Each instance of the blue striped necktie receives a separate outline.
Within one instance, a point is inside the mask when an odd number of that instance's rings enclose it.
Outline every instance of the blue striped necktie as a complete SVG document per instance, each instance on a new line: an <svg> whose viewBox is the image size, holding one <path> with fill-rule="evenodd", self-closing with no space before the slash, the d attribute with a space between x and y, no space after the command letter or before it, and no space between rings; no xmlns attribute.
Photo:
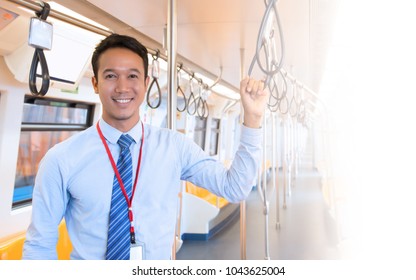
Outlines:
<svg viewBox="0 0 416 280"><path fill-rule="evenodd" d="M106 260L125 260L130 258L130 221L128 217L128 205L116 176L114 176L110 213ZM134 140L129 134L122 134L117 143L120 145L121 149L120 155L116 165L129 198L131 197L132 189L132 159L129 147Z"/></svg>

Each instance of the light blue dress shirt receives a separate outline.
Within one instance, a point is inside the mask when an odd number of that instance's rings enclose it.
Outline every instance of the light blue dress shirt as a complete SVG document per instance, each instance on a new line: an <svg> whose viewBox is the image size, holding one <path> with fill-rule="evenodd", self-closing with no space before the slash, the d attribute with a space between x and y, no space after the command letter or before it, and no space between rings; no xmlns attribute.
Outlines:
<svg viewBox="0 0 416 280"><path fill-rule="evenodd" d="M42 160L36 178L33 195L32 220L27 232L23 255L23 259L57 259L56 246L58 238L58 226L64 217L73 248L70 259L105 259L114 172L95 125L49 149ZM252 188L260 161L262 133L260 129L253 129L242 126L240 145L230 169L226 169L222 163L210 157L191 139L180 133L144 124L145 134L141 167L132 206L134 215L134 226L137 240L145 246L145 259L170 259L175 232L178 197L182 180L189 181L233 202L244 200ZM122 133L111 126L101 119L99 124L110 149L115 162L117 162L120 150L117 141ZM129 133L136 141L131 146L134 175L137 165L142 131L140 121Z"/></svg>

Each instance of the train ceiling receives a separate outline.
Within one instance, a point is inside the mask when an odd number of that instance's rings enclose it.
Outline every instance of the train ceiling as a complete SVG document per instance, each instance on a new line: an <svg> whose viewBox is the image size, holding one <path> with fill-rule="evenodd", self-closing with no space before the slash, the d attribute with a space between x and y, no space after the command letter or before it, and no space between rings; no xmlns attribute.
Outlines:
<svg viewBox="0 0 416 280"><path fill-rule="evenodd" d="M219 75L222 69L222 79L227 83L238 88L241 73L240 68L242 64L243 73L247 74L250 63L255 53L258 32L265 10L265 3L261 0L209 0L204 1L186 0L177 0L177 51L178 55L200 66L214 76ZM279 0L276 5L280 18L283 34L285 49L283 68L314 91L319 92L320 83L325 65L327 51L331 38L331 32L336 16L336 1L322 0ZM150 48L162 48L165 39L164 32L167 22L167 0L119 0L115 2L110 0L55 0L60 4L96 21L119 33L129 33L133 29L143 35L142 41ZM254 69L253 74L261 76L260 70ZM239 63L243 56L243 64ZM91 5L97 6L91 10Z"/></svg>

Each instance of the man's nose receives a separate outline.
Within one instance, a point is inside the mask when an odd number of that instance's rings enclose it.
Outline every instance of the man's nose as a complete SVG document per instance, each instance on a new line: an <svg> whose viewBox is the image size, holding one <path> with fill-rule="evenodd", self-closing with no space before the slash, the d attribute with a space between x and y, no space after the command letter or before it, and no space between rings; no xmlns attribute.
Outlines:
<svg viewBox="0 0 416 280"><path fill-rule="evenodd" d="M129 83L127 79L123 77L119 77L117 81L116 89L116 93L117 92L121 93L127 91L129 87Z"/></svg>

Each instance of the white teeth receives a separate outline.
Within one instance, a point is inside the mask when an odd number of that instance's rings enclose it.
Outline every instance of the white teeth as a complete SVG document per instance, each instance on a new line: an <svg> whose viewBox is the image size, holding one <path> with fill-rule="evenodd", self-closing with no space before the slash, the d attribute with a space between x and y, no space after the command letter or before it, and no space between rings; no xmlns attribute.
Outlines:
<svg viewBox="0 0 416 280"><path fill-rule="evenodd" d="M115 99L116 102L121 103L127 103L131 101L131 99Z"/></svg>

